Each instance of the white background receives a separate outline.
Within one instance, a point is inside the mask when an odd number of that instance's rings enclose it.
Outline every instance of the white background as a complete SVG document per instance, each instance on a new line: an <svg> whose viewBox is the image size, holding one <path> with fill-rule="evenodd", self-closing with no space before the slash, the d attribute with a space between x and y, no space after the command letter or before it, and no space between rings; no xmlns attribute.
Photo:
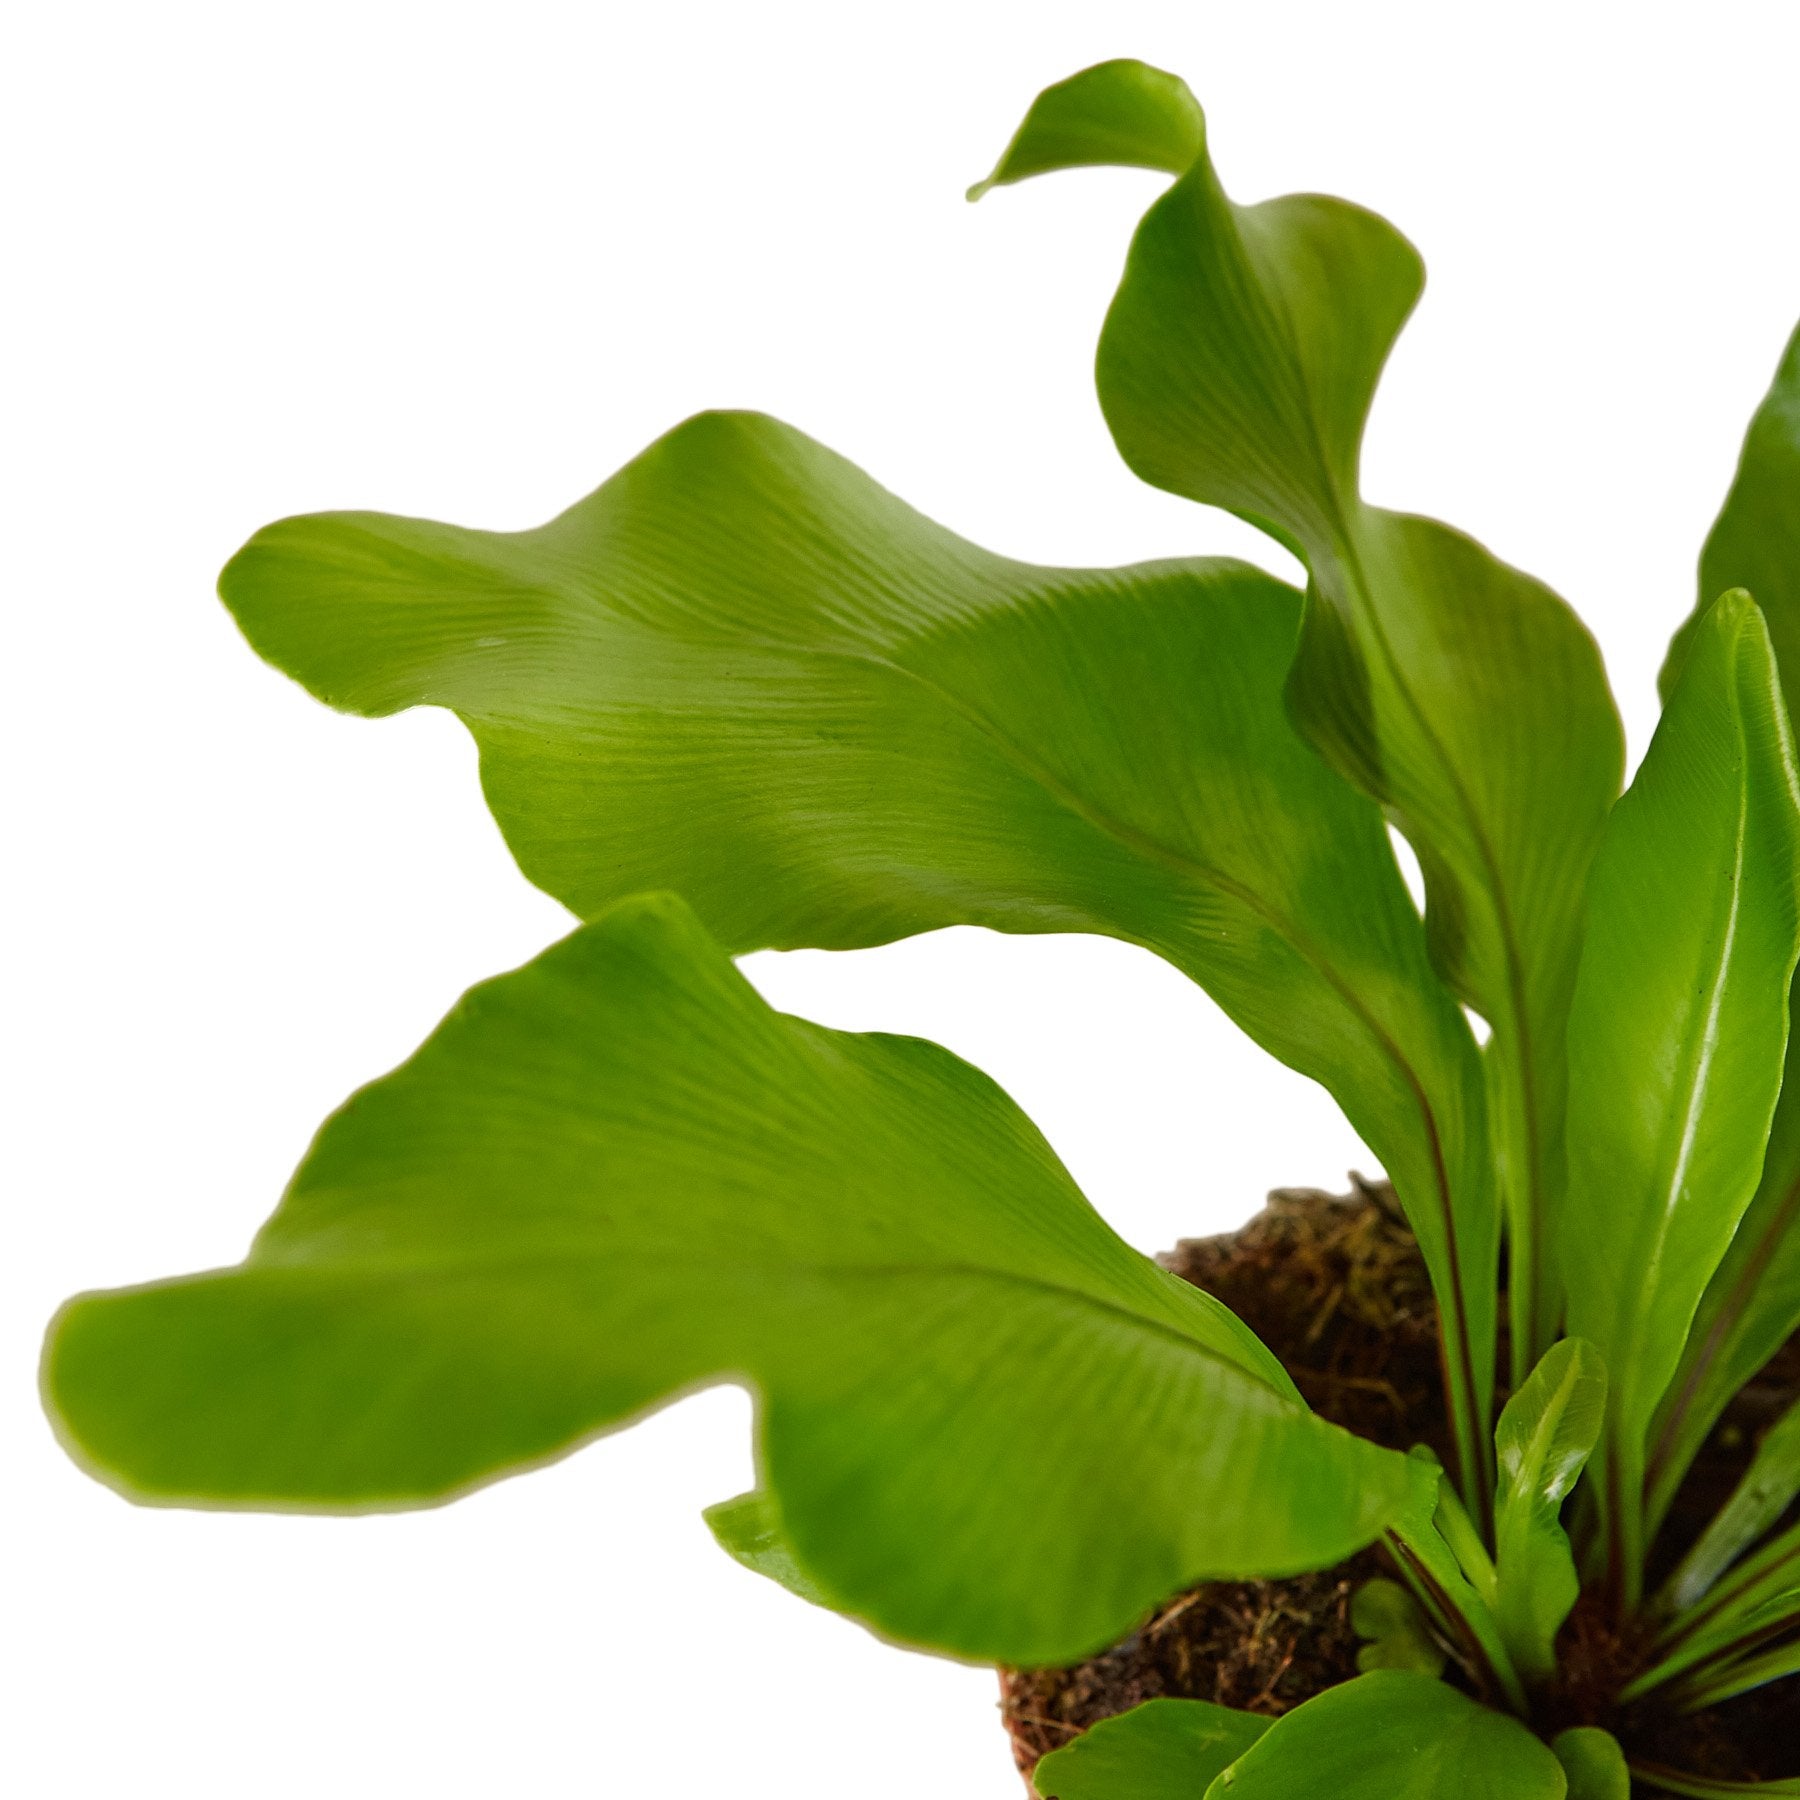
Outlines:
<svg viewBox="0 0 1800 1800"><path fill-rule="evenodd" d="M1385 211L1424 249L1432 285L1393 363L1367 445L1371 496L1449 517L1573 597L1598 630L1641 753L1662 643L1689 603L1693 558L1800 299L1800 20L1791 6L1131 3L503 5L19 4L0 44L0 506L4 507L5 1018L4 1625L0 1782L19 1796L629 1796L993 1800L1016 1793L988 1673L893 1651L741 1572L710 1546L698 1510L747 1483L747 1402L718 1391L546 1471L437 1513L353 1522L135 1512L64 1462L35 1406L41 1324L66 1292L235 1260L325 1111L409 1050L467 983L527 958L569 922L517 876L478 800L470 744L444 714L368 723L332 716L253 658L210 593L217 566L262 521L315 507L369 506L503 528L539 522L701 405L767 407L827 440L927 512L996 549L1045 561L1110 562L1210 548L1266 553L1242 527L1136 485L1111 452L1090 387L1091 345L1150 175L1072 174L963 205L1038 87L1102 57L1134 53L1186 74L1208 108L1221 175L1239 199L1323 186ZM826 1022L926 1032L987 1067L1027 1106L1119 1229L1145 1249L1236 1221L1275 1182L1337 1183L1362 1152L1322 1095L1248 1046L1173 972L1115 944L952 933L875 952L752 960L767 995Z"/></svg>

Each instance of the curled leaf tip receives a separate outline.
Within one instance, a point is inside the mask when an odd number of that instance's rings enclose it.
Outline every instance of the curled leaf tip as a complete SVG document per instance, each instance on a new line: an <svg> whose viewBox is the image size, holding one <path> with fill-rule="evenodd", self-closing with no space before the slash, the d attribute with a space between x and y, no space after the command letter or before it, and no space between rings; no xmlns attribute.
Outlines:
<svg viewBox="0 0 1800 1800"><path fill-rule="evenodd" d="M1105 165L1145 167L1183 175L1202 152L1205 139L1204 115L1188 87L1179 78L1135 59L1116 59L1090 67L1040 92L991 173L966 191L967 200L977 201L993 188L1068 168Z"/></svg>

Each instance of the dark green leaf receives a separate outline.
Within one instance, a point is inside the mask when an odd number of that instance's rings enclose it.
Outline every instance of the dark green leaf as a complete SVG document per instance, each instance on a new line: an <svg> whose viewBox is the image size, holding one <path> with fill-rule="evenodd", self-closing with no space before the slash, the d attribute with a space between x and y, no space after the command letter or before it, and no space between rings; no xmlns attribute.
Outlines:
<svg viewBox="0 0 1800 1800"><path fill-rule="evenodd" d="M1800 1626L1800 1587L1791 1586L1795 1575L1790 1547L1776 1544L1773 1567L1754 1559L1733 1582L1720 1588L1709 1603L1670 1624L1661 1658L1633 1678L1622 1691L1622 1698L1631 1702L1679 1680L1676 1692L1686 1711L1730 1696L1718 1690L1719 1684ZM1730 1693L1740 1692L1775 1676L1769 1675L1730 1688ZM1779 1645L1774 1654L1780 1656L1791 1646ZM1791 1672L1783 1665L1774 1674Z"/></svg>
<svg viewBox="0 0 1800 1800"><path fill-rule="evenodd" d="M1564 1770L1568 1783L1568 1800L1631 1800L1631 1777L1619 1742L1607 1731L1592 1727L1579 1727L1563 1731L1552 1742L1552 1750Z"/></svg>
<svg viewBox="0 0 1800 1800"><path fill-rule="evenodd" d="M1784 1797L1800 1796L1800 1778L1742 1782L1718 1780L1687 1774L1658 1765L1640 1762L1629 1765L1632 1774L1649 1793L1681 1796L1694 1800L1780 1800Z"/></svg>
<svg viewBox="0 0 1800 1800"><path fill-rule="evenodd" d="M993 1084L943 1050L911 1039L834 1033L770 1011L678 900L630 900L516 972L474 989L407 1064L357 1095L328 1123L242 1266L71 1302L52 1326L45 1391L67 1443L98 1474L139 1499L338 1510L426 1503L555 1455L700 1385L738 1379L758 1393L760 1479L798 1566L834 1604L901 1638L984 1659L1051 1662L1092 1650L1195 1577L1325 1566L1375 1534L1405 1497L1406 1462L1307 1414L1274 1361L1224 1308L1125 1246L1089 1208L1043 1141Z"/></svg>
<svg viewBox="0 0 1800 1800"><path fill-rule="evenodd" d="M1497 1621L1516 1664L1526 1681L1546 1681L1555 1670L1555 1637L1579 1594L1580 1584L1566 1532L1560 1522L1560 1507L1578 1479L1601 1433L1606 1393L1606 1369L1592 1344L1572 1337L1556 1343L1503 1410L1495 1433L1499 1480L1496 1508Z"/></svg>
<svg viewBox="0 0 1800 1800"><path fill-rule="evenodd" d="M1763 618L1746 595L1733 591L1710 610L1639 773L1615 811L1592 876L1589 921L1570 1030L1571 1181L1564 1244L1570 1328L1596 1344L1612 1379L1602 1477L1616 1578L1630 1597L1641 1579L1646 1430L1675 1369L1701 1296L1757 1187L1788 1031L1786 1000L1800 942L1800 819L1792 742Z"/></svg>
<svg viewBox="0 0 1800 1800"><path fill-rule="evenodd" d="M1381 801L1415 845L1427 879L1434 950L1454 987L1494 1025L1490 1052L1513 1238L1512 1314L1520 1377L1552 1339L1560 1310L1548 1228L1557 1211L1563 1172L1564 1033L1587 869L1622 772L1622 736L1593 640L1558 597L1445 526L1365 506L1356 481L1362 427L1382 364L1419 291L1423 274L1414 250L1380 218L1341 201L1303 194L1241 208L1223 193L1206 154L1197 106L1158 138L1157 166L1173 168L1191 140L1192 158L1140 225L1100 343L1100 400L1124 459L1148 482L1229 509L1270 531L1306 561L1314 583L1289 694L1298 718L1338 767ZM1057 158L1004 159L1006 180L1073 161L1083 140L1071 117L1084 103L1092 118L1086 161L1111 161L1112 121L1144 78L1108 63L1059 86ZM1471 1342L1486 1343L1487 1266L1470 1262L1455 1293L1433 1269L1450 1306L1466 1308ZM1485 1403L1478 1376L1460 1383L1464 1436Z"/></svg>
<svg viewBox="0 0 1800 1800"><path fill-rule="evenodd" d="M1800 1490L1800 1403L1792 1404L1763 1437L1749 1469L1670 1579L1666 1597L1671 1608L1680 1612L1697 1604L1731 1565L1781 1518Z"/></svg>
<svg viewBox="0 0 1800 1800"><path fill-rule="evenodd" d="M1562 1800L1567 1786L1561 1767L1549 1749L1518 1722L1423 1674L1378 1670L1328 1690L1289 1713L1211 1784L1206 1800L1431 1800Z"/></svg>
<svg viewBox="0 0 1800 1800"><path fill-rule="evenodd" d="M480 741L486 793L526 873L584 916L639 888L680 890L729 948L866 945L959 922L1021 932L1096 931L1149 946L1199 981L1263 1047L1329 1087L1391 1176L1437 1269L1491 1270L1496 1229L1478 1057L1465 1021L1436 978L1377 810L1329 772L1289 725L1280 696L1299 627L1300 596L1245 564L1206 561L1097 572L1038 569L993 556L934 526L817 443L760 415L706 415L680 427L564 516L534 532L495 534L367 514L294 519L260 532L224 572L222 591L256 648L332 704L371 714L424 702L455 707ZM1490 1315L1467 1352L1485 1367Z"/></svg>
<svg viewBox="0 0 1800 1800"><path fill-rule="evenodd" d="M1270 1728L1267 1718L1197 1700L1161 1698L1100 1722L1068 1745L1041 1758L1034 1773L1035 1790L1047 1800L1199 1800L1211 1781Z"/></svg>
<svg viewBox="0 0 1800 1800"><path fill-rule="evenodd" d="M1684 1710L1695 1711L1714 1706L1774 1682L1800 1675L1800 1639L1791 1639L1783 1644L1727 1663L1698 1680L1684 1686L1681 1697ZM1789 1613L1786 1623L1791 1625L1800 1613L1800 1592L1789 1597Z"/></svg>

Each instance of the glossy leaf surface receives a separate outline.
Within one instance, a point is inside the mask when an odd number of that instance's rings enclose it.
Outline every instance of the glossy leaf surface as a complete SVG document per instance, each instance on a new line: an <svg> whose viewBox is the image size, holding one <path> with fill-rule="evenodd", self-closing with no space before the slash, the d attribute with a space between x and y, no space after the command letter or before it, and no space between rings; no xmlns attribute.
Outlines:
<svg viewBox="0 0 1800 1800"><path fill-rule="evenodd" d="M1506 1704L1522 1716L1528 1711L1528 1700L1493 1610L1494 1569L1437 1462L1428 1449L1418 1448L1408 1458L1412 1480L1408 1502L1389 1528L1389 1542L1402 1571L1448 1640L1460 1646L1465 1661L1497 1704ZM1454 1550L1452 1540L1460 1540L1470 1562L1476 1565L1473 1579Z"/></svg>
<svg viewBox="0 0 1800 1800"><path fill-rule="evenodd" d="M758 1393L760 1473L797 1564L834 1603L897 1637L984 1659L1055 1661L1098 1646L1194 1577L1328 1564L1376 1533L1404 1497L1406 1462L1308 1414L1269 1355L1225 1309L1131 1250L1088 1207L1044 1142L994 1085L944 1050L912 1039L832 1033L770 1011L678 900L628 901L516 972L474 989L408 1063L355 1096L326 1126L242 1266L74 1301L57 1317L46 1356L46 1392L67 1442L97 1473L140 1499L330 1509L427 1503L552 1456L697 1386L735 1378Z"/></svg>
<svg viewBox="0 0 1800 1800"><path fill-rule="evenodd" d="M1567 1781L1553 1753L1522 1724L1423 1674L1380 1670L1329 1689L1284 1716L1207 1790L1207 1800L1350 1800L1443 1800L1451 1794L1471 1800L1563 1800Z"/></svg>
<svg viewBox="0 0 1800 1800"><path fill-rule="evenodd" d="M1660 1407L1652 1434L1650 1520L1661 1522L1685 1474L1730 1400L1800 1326L1800 1040L1790 1031L1781 1087L1756 1193L1702 1297L1679 1366Z"/></svg>
<svg viewBox="0 0 1800 1800"><path fill-rule="evenodd" d="M1800 1046L1790 1040L1786 1072L1757 1195L1702 1301L1695 1328L1657 1425L1652 1518L1660 1521L1693 1458L1731 1397L1800 1325ZM1800 699L1800 332L1796 332L1748 429L1735 479L1701 556L1696 610L1673 640L1660 680L1666 697L1671 691L1707 608L1728 588L1747 588L1764 613L1791 717Z"/></svg>
<svg viewBox="0 0 1800 1800"><path fill-rule="evenodd" d="M1525 1680L1545 1681L1555 1669L1555 1637L1580 1592L1580 1581L1559 1512L1601 1435L1607 1376L1596 1349L1584 1340L1570 1337L1555 1344L1503 1410L1496 1431L1498 1482L1496 1510L1497 1623Z"/></svg>
<svg viewBox="0 0 1800 1800"><path fill-rule="evenodd" d="M1766 627L1750 598L1734 591L1711 609L1634 784L1617 805L1592 877L1589 922L1571 1025L1571 1175L1565 1247L1571 1330L1596 1344L1611 1378L1604 1480L1616 1580L1635 1597L1644 1553L1641 1508L1647 1428L1679 1359L1695 1310L1757 1186L1786 1045L1788 991L1800 942L1800 820L1793 749Z"/></svg>
<svg viewBox="0 0 1800 1800"><path fill-rule="evenodd" d="M1239 207L1224 194L1207 157L1198 111L1167 105L1159 160L1181 176L1143 219L1099 344L1100 401L1124 459L1148 482L1229 509L1270 531L1305 560L1314 584L1289 695L1297 717L1336 766L1381 801L1416 846L1427 882L1434 949L1453 986L1494 1025L1491 1058L1515 1246L1513 1318L1522 1374L1553 1338L1560 1306L1548 1236L1563 1182L1564 1032L1586 872L1622 773L1622 735L1592 638L1555 594L1441 524L1367 507L1357 489L1362 428L1383 362L1423 283L1418 255L1384 220L1341 201L1305 194ZM992 179L997 184L1077 162L1112 163L1122 113L1143 124L1143 65L1119 62L1090 69L1042 97ZM1486 1333L1486 1265L1466 1272L1471 1333ZM1028 154L1040 108L1054 113L1057 157ZM1085 157L1073 119L1080 101L1089 111Z"/></svg>
<svg viewBox="0 0 1800 1800"><path fill-rule="evenodd" d="M760 415L706 415L678 428L586 500L538 531L502 535L361 513L290 520L259 533L224 572L221 590L256 648L331 704L373 715L424 702L455 708L480 742L486 793L526 873L584 916L642 887L679 890L728 948L867 945L959 922L1018 932L1093 931L1149 946L1200 982L1264 1048L1327 1086L1387 1169L1437 1270L1490 1268L1495 1227L1479 1061L1465 1020L1436 977L1377 810L1329 772L1289 725L1281 694L1300 624L1300 596L1248 565L1206 560L1101 572L1040 569L990 555L933 525L811 439Z"/></svg>
<svg viewBox="0 0 1800 1800"><path fill-rule="evenodd" d="M1213 1779L1270 1729L1269 1718L1192 1699L1158 1698L1095 1725L1067 1746L1042 1757L1034 1772L1033 1783L1043 1800L1199 1800Z"/></svg>
<svg viewBox="0 0 1800 1800"><path fill-rule="evenodd" d="M1577 1727L1559 1733L1550 1745L1568 1780L1568 1800L1631 1800L1631 1778L1623 1751L1613 1734L1595 1727Z"/></svg>

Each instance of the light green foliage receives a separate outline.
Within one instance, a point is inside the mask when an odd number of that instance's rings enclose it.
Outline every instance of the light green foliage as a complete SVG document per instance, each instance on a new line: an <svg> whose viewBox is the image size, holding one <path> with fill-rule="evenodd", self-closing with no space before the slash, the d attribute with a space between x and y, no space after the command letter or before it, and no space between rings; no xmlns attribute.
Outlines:
<svg viewBox="0 0 1800 1800"><path fill-rule="evenodd" d="M1701 553L1696 608L1673 638L1659 681L1665 702L1673 692L1707 610L1720 595L1735 587L1750 591L1764 613L1778 662L1785 670L1790 706L1800 690L1800 483L1800 332L1798 328L1786 346L1769 391L1750 421L1731 489Z"/></svg>
<svg viewBox="0 0 1800 1800"><path fill-rule="evenodd" d="M760 1489L754 1489L706 1508L703 1517L719 1545L739 1563L813 1604L831 1607L831 1597L801 1568L781 1531L778 1509L771 1495Z"/></svg>
<svg viewBox="0 0 1800 1800"><path fill-rule="evenodd" d="M1560 1513L1601 1433L1606 1393L1606 1373L1597 1351L1585 1340L1570 1337L1555 1344L1503 1410L1496 1431L1498 1486L1496 1505L1496 1614L1500 1631L1522 1676L1530 1683L1547 1680L1555 1668L1554 1639L1579 1594L1580 1583Z"/></svg>
<svg viewBox="0 0 1800 1800"><path fill-rule="evenodd" d="M1040 1137L990 1082L941 1049L909 1039L833 1033L769 1011L678 900L629 901L516 972L473 990L409 1063L356 1096L326 1126L243 1266L70 1303L52 1330L46 1388L68 1442L98 1473L141 1498L335 1508L424 1502L553 1455L701 1383L740 1378L758 1391L760 1468L796 1563L831 1601L894 1636L971 1656L1045 1662L1095 1648L1196 1576L1324 1565L1376 1534L1405 1492L1405 1460L1316 1420L1233 1315L1129 1249L1090 1210Z"/></svg>
<svg viewBox="0 0 1800 1800"><path fill-rule="evenodd" d="M1149 168L1180 176L1204 150L1205 126L1201 110L1183 80L1136 60L1121 59L1078 74L1042 91L991 176L968 189L967 198L975 201L995 187L1057 170L1104 163Z"/></svg>
<svg viewBox="0 0 1800 1800"><path fill-rule="evenodd" d="M1042 1757L1033 1774L1034 1787L1043 1800L1199 1800L1211 1781L1269 1729L1270 1719L1197 1700L1156 1699L1097 1724L1067 1746Z"/></svg>
<svg viewBox="0 0 1800 1800"><path fill-rule="evenodd" d="M1441 1674L1447 1660L1444 1651L1435 1640L1422 1610L1406 1589L1397 1582L1379 1578L1363 1582L1352 1598L1350 1618L1353 1631L1365 1642L1357 1653L1357 1668L1364 1672L1382 1668L1414 1670L1434 1677Z"/></svg>
<svg viewBox="0 0 1800 1800"><path fill-rule="evenodd" d="M589 498L538 531L502 535L370 514L291 519L259 533L228 566L220 588L255 647L333 705L372 714L423 702L454 707L479 739L487 795L525 871L583 916L647 887L679 890L728 948L864 945L961 922L1011 931L1096 931L1150 946L1201 983L1260 1044L1331 1090L1417 1212L1475 1222L1471 1270L1490 1262L1492 1213L1480 1065L1466 1021L1431 972L1421 929L1375 809L1327 771L1288 723L1281 692L1299 628L1299 596L1242 563L1203 560L1114 571L1043 570L990 555L932 524L805 435L759 415L704 415L675 430ZM1434 1235L1440 1274L1452 1244L1447 1224Z"/></svg>
<svg viewBox="0 0 1800 1800"><path fill-rule="evenodd" d="M1618 1742L1608 1731L1591 1727L1579 1727L1562 1731L1550 1745L1568 1780L1568 1800L1631 1800L1631 1779L1624 1755Z"/></svg>
<svg viewBox="0 0 1800 1800"><path fill-rule="evenodd" d="M1800 1325L1800 1076L1800 1046L1790 1038L1782 1088L1758 1190L1706 1293L1659 1419L1651 1462L1651 1520L1663 1518L1682 1476L1731 1397ZM1800 701L1800 335L1789 341L1769 392L1750 423L1733 485L1701 555L1697 609L1673 640L1661 678L1665 698L1672 690L1707 609L1720 594L1735 586L1749 590L1765 616L1790 716Z"/></svg>
<svg viewBox="0 0 1800 1800"><path fill-rule="evenodd" d="M1422 1674L1388 1670L1364 1674L1307 1702L1285 1716L1205 1790L1211 1800L1366 1800L1563 1800L1567 1781L1552 1751L1517 1721L1481 1705L1443 1683Z"/></svg>
<svg viewBox="0 0 1800 1800"><path fill-rule="evenodd" d="M1419 1446L1408 1458L1413 1485L1405 1508L1389 1527L1388 1538L1400 1570L1428 1609L1439 1632L1459 1646L1464 1659L1499 1701L1524 1716L1530 1704L1494 1614L1494 1572L1454 1493L1429 1450Z"/></svg>
<svg viewBox="0 0 1800 1800"><path fill-rule="evenodd" d="M1100 400L1122 455L1145 480L1196 500L1229 508L1269 531L1304 559L1314 583L1290 693L1297 717L1335 765L1383 803L1414 844L1426 875L1434 951L1454 987L1494 1025L1489 1056L1514 1249L1513 1322L1520 1377L1553 1336L1560 1307L1550 1236L1563 1179L1564 1026L1577 953L1583 880L1622 771L1622 736L1593 642L1573 614L1553 593L1439 523L1369 508L1358 495L1357 464L1364 420L1384 359L1423 282L1417 253L1380 218L1341 201L1301 194L1242 208L1225 196L1206 156L1198 111L1167 105L1161 166L1183 172L1141 224L1099 345ZM997 184L1079 161L1113 162L1123 118L1145 130L1142 64L1106 63L1053 90L1057 157L1037 156L1031 119L994 175ZM1460 1280L1446 1281L1443 1228L1414 1217L1473 1363L1459 1402L1465 1457L1484 1414L1491 1314L1487 1220L1460 1220ZM1088 109L1086 156L1075 124L1078 98Z"/></svg>
<svg viewBox="0 0 1800 1800"><path fill-rule="evenodd" d="M1702 1296L1676 1372L1666 1392L1653 1427L1648 1518L1652 1525L1662 1521L1688 1468L1732 1397L1800 1326L1800 1039L1790 1029L1779 1097L1755 1194Z"/></svg>
<svg viewBox="0 0 1800 1800"><path fill-rule="evenodd" d="M976 196L1059 168L1126 163L1175 178L1139 225L1098 348L1099 401L1124 460L1149 483L1250 519L1305 562L1306 594L1238 561L1190 558L1101 571L1037 567L992 554L931 523L826 447L763 414L702 413L539 529L499 533L361 511L287 519L256 533L222 573L220 592L254 648L327 703L362 715L447 706L476 738L485 794L524 873L589 922L525 967L470 991L412 1058L329 1119L242 1265L70 1301L50 1327L44 1400L71 1454L134 1500L348 1512L429 1504L560 1455L705 1385L737 1382L755 1398L757 1486L706 1513L718 1542L745 1567L894 1639L970 1658L1053 1665L1101 1648L1194 1581L1314 1570L1381 1538L1398 1576L1356 1590L1359 1676L1270 1721L1192 1700L1157 1700L1096 1727L1037 1766L1044 1800L1545 1800L1800 1793L1800 1780L1735 1785L1634 1762L1605 1730L1543 1740L1559 1632L1589 1572L1643 1661L1619 1677L1621 1703L1695 1709L1800 1669L1800 1406L1769 1430L1739 1487L1646 1612L1640 1594L1657 1524L1730 1398L1800 1325L1800 1049L1788 1032L1800 932L1800 788L1788 708L1800 695L1800 334L1790 343L1701 560L1698 605L1669 650L1663 723L1622 799L1622 734L1593 640L1558 596L1445 525L1364 503L1359 448L1381 370L1424 280L1417 253L1375 214L1316 194L1237 205L1214 175L1201 107L1175 76L1115 60L1045 90ZM1404 1458L1324 1422L1244 1322L1124 1244L1091 1210L1042 1138L987 1078L929 1043L825 1030L767 1008L729 960L759 947L856 948L948 926L1111 935L1165 957L1276 1058L1326 1086L1390 1175L1432 1277L1457 1482L1424 1446ZM1512 1397L1493 1426L1504 1220ZM1411 840L1426 879L1422 919L1396 866L1388 825Z"/></svg>
<svg viewBox="0 0 1800 1800"><path fill-rule="evenodd" d="M1734 590L1709 610L1641 769L1615 811L1590 881L1590 920L1570 1028L1571 1181L1564 1244L1571 1330L1598 1346L1611 1379L1602 1485L1617 1584L1635 1598L1643 1561L1642 1491L1646 1435L1701 1297L1757 1185L1788 1032L1787 995L1800 945L1800 805L1791 737L1763 617L1748 597Z"/></svg>

